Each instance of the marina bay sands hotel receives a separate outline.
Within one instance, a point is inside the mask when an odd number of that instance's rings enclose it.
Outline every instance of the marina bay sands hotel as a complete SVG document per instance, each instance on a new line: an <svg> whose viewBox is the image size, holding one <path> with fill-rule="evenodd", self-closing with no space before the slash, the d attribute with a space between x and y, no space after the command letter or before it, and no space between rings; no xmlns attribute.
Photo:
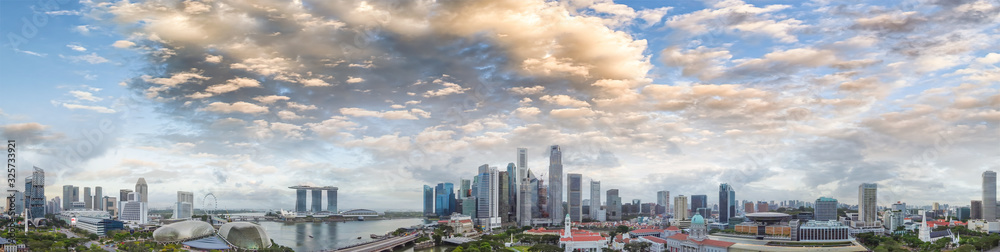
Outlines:
<svg viewBox="0 0 1000 252"><path fill-rule="evenodd" d="M329 186L324 187L302 186L293 186L289 189L296 189L296 196L295 212L307 212L306 205L306 194L307 190L312 192L311 208L311 212L316 213L322 212L322 192L327 191L327 211L331 214L338 214L337 205L337 194L338 188Z"/></svg>

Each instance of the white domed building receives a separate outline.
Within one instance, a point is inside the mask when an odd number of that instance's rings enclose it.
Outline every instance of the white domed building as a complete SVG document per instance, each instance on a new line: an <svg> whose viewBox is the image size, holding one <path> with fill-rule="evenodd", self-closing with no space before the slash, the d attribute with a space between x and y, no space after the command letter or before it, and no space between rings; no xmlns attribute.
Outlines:
<svg viewBox="0 0 1000 252"><path fill-rule="evenodd" d="M670 236L665 239L667 243L666 251L689 251L712 252L727 252L729 247L736 243L708 239L708 232L705 219L699 214L695 214L691 219L691 225L689 234L677 234Z"/></svg>
<svg viewBox="0 0 1000 252"><path fill-rule="evenodd" d="M153 239L158 242L179 242L202 238L211 236L215 234L215 230L212 225L206 222L198 220L188 220L165 225L156 229L153 233Z"/></svg>
<svg viewBox="0 0 1000 252"><path fill-rule="evenodd" d="M244 249L254 250L271 247L272 245L270 238L267 235L262 227L256 224L248 222L230 222L221 226L218 232L220 236L234 246Z"/></svg>

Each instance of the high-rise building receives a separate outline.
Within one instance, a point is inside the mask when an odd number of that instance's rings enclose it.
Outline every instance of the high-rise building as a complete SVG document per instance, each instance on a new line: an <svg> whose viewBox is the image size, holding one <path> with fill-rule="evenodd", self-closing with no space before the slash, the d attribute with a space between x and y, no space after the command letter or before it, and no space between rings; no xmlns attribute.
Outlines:
<svg viewBox="0 0 1000 252"><path fill-rule="evenodd" d="M525 148L517 148L517 166L520 168L524 169L528 169L527 162L527 149Z"/></svg>
<svg viewBox="0 0 1000 252"><path fill-rule="evenodd" d="M104 210L104 205L102 204L104 195L103 194L103 188L100 186L96 186L94 189L94 200L93 198L94 206L94 210Z"/></svg>
<svg viewBox="0 0 1000 252"><path fill-rule="evenodd" d="M25 207L25 200L24 193L18 190L13 190L13 194L15 198L14 202L15 206L15 215L19 216L23 216ZM10 190L7 191L10 192Z"/></svg>
<svg viewBox="0 0 1000 252"><path fill-rule="evenodd" d="M658 211L657 210L657 214L666 214L666 212L670 210L670 205L669 201L670 201L669 191L658 191L657 194L657 205L663 208L662 212Z"/></svg>
<svg viewBox="0 0 1000 252"><path fill-rule="evenodd" d="M128 195L130 199L134 198L136 200L123 201L121 205L119 220L124 221L130 222L138 224L146 224L148 219L147 220L148 210L146 202L142 202L142 195L135 192L133 192Z"/></svg>
<svg viewBox="0 0 1000 252"><path fill-rule="evenodd" d="M537 180L529 170L522 166L518 168L519 170L518 176L520 176L519 195L518 200L519 208L517 213L519 226L531 226L531 222L534 217L534 202L537 197ZM523 148L519 148L519 155L520 153Z"/></svg>
<svg viewBox="0 0 1000 252"><path fill-rule="evenodd" d="M837 210L838 202L836 199L824 197L821 197L815 200L814 207L814 220L818 221L822 221L837 220Z"/></svg>
<svg viewBox="0 0 1000 252"><path fill-rule="evenodd" d="M323 190L317 187L311 190L312 201L311 202L311 211L314 213L322 212L322 194Z"/></svg>
<svg viewBox="0 0 1000 252"><path fill-rule="evenodd" d="M94 209L93 208L93 196L91 193L91 188L89 187L84 187L84 194L83 198L85 206L85 209L90 210Z"/></svg>
<svg viewBox="0 0 1000 252"><path fill-rule="evenodd" d="M336 214L339 213L338 202L338 195L339 187L334 187L328 186L323 188L327 194L327 211L332 214Z"/></svg>
<svg viewBox="0 0 1000 252"><path fill-rule="evenodd" d="M557 145L552 145L550 148L549 185L548 192L548 201L550 217L553 225L561 225L564 218L562 206L563 198L563 166L561 160L561 148Z"/></svg>
<svg viewBox="0 0 1000 252"><path fill-rule="evenodd" d="M173 215L173 219L190 219L193 215L194 197L193 192L178 191L177 194L177 201L176 201Z"/></svg>
<svg viewBox="0 0 1000 252"><path fill-rule="evenodd" d="M459 200L460 199L464 199L474 195L471 195L471 180L465 179L461 179L460 182L460 190L457 196Z"/></svg>
<svg viewBox="0 0 1000 252"><path fill-rule="evenodd" d="M997 201L996 192L997 177L995 171L985 171L982 175L982 211L982 217L987 221L996 221L997 210L996 203Z"/></svg>
<svg viewBox="0 0 1000 252"><path fill-rule="evenodd" d="M447 216L454 212L452 208L455 197L454 192L454 187L452 183L439 183L435 188L435 213L439 216Z"/></svg>
<svg viewBox="0 0 1000 252"><path fill-rule="evenodd" d="M755 212L755 206L753 202L749 202L745 201L744 204L744 213L746 214Z"/></svg>
<svg viewBox="0 0 1000 252"><path fill-rule="evenodd" d="M480 173L477 184L477 218L480 226L485 230L490 230L500 226L499 209L498 203L499 197L498 187L499 173L497 169L493 167L488 167L488 165L480 166Z"/></svg>
<svg viewBox="0 0 1000 252"><path fill-rule="evenodd" d="M590 218L595 220L599 220L598 214L600 211L601 205L601 196L600 181L594 181L592 180L590 184L590 205L589 212Z"/></svg>
<svg viewBox="0 0 1000 252"><path fill-rule="evenodd" d="M45 209L46 199L44 193L45 176L43 168L33 167L32 176L25 179L25 194L28 198L29 216L31 218L44 218L46 213Z"/></svg>
<svg viewBox="0 0 1000 252"><path fill-rule="evenodd" d="M121 201L126 201L130 200L129 198L129 194L133 192L131 189L120 189L120 193L118 198L120 202ZM304 209L304 206L303 207Z"/></svg>
<svg viewBox="0 0 1000 252"><path fill-rule="evenodd" d="M867 225L873 225L877 220L877 184L871 183L864 183L859 186L858 203L859 220L864 222Z"/></svg>
<svg viewBox="0 0 1000 252"><path fill-rule="evenodd" d="M499 211L497 216L500 217L501 223L506 223L510 221L510 205L509 198L510 200L509 189L509 177L507 171L498 171L498 207Z"/></svg>
<svg viewBox="0 0 1000 252"><path fill-rule="evenodd" d="M970 210L971 214L970 215L970 219L983 219L982 210L982 201L980 200L972 200L970 206Z"/></svg>
<svg viewBox="0 0 1000 252"><path fill-rule="evenodd" d="M900 211L905 212L907 211L906 204L901 202L897 201L897 203L894 203L891 208L891 210L896 211Z"/></svg>
<svg viewBox="0 0 1000 252"><path fill-rule="evenodd" d="M304 188L295 188L296 192L296 200L295 211L299 213L305 213L307 210L306 202L307 196L307 190Z"/></svg>
<svg viewBox="0 0 1000 252"><path fill-rule="evenodd" d="M79 187L75 186L73 187L72 196L72 201L70 202L80 202L80 191Z"/></svg>
<svg viewBox="0 0 1000 252"><path fill-rule="evenodd" d="M71 185L64 185L63 187L62 200L62 209L65 210L70 210L72 206L73 190L74 187Z"/></svg>
<svg viewBox="0 0 1000 252"><path fill-rule="evenodd" d="M618 189L611 189L606 191L606 219L609 221L617 221L621 220L623 215L622 210L622 204Z"/></svg>
<svg viewBox="0 0 1000 252"><path fill-rule="evenodd" d="M536 179L531 182L534 187L534 193L537 197L536 204L537 205L533 213L536 218L541 218L548 219L550 218L548 210L548 186L545 184L543 179Z"/></svg>
<svg viewBox="0 0 1000 252"><path fill-rule="evenodd" d="M148 186L144 178L139 178L136 184L135 189L136 197L140 199L144 203L148 204Z"/></svg>
<svg viewBox="0 0 1000 252"><path fill-rule="evenodd" d="M119 214L118 201L119 200L115 197L109 197L105 196L103 200L104 204L104 210L108 212L110 216L117 218Z"/></svg>
<svg viewBox="0 0 1000 252"><path fill-rule="evenodd" d="M688 204L687 197L683 195L679 195L674 198L674 209L673 218L679 220L684 220L688 219Z"/></svg>
<svg viewBox="0 0 1000 252"><path fill-rule="evenodd" d="M736 206L735 191L729 184L724 183L720 184L719 199L719 222L728 223L729 218L735 217L736 210ZM707 218L708 216L702 215Z"/></svg>
<svg viewBox="0 0 1000 252"><path fill-rule="evenodd" d="M691 195L690 198L691 203L690 207L691 213L697 213L706 218L711 217L711 208L708 208L707 203L707 195ZM721 210L720 213L721 215Z"/></svg>
<svg viewBox="0 0 1000 252"><path fill-rule="evenodd" d="M506 182L506 187L507 203L505 207L501 212L506 213L505 222L511 221L516 222L517 220L518 203L517 205L519 195L518 192L520 182L519 177L518 171L515 163L508 163L506 173L507 177Z"/></svg>
<svg viewBox="0 0 1000 252"><path fill-rule="evenodd" d="M435 197L434 188L428 185L424 185L423 189L424 203L423 213L426 216L433 214L436 214L434 209L435 201Z"/></svg>
<svg viewBox="0 0 1000 252"><path fill-rule="evenodd" d="M577 222L582 221L582 175L574 173L567 174L569 215L571 220ZM569 223L565 224L569 226Z"/></svg>
<svg viewBox="0 0 1000 252"><path fill-rule="evenodd" d="M769 203L765 201L758 201L757 203L756 212L760 213L761 212L768 212L770 211L769 207Z"/></svg>

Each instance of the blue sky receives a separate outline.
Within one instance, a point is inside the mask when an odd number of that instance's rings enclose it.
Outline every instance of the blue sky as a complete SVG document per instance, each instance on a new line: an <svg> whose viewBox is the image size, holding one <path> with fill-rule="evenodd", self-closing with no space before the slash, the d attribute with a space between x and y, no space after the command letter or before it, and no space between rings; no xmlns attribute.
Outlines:
<svg viewBox="0 0 1000 252"><path fill-rule="evenodd" d="M825 195L853 204L859 183L880 183L880 202L967 204L980 196L975 182L983 170L1000 170L999 92L1000 6L994 1L882 1L878 2L792 1L435 1L399 3L379 1L314 2L157 0L136 2L67 0L46 8L32 1L0 1L0 70L4 99L0 99L2 135L20 142L22 169L32 164L47 169L47 195L58 196L62 185L101 186L108 192L131 187L140 176L148 180L154 208L170 206L177 190L219 194L221 207L291 208L293 192L286 187L299 184L340 186L342 208L419 209L421 185L469 179L480 164L503 167L514 159L516 147L530 148L529 168L537 175L547 173L546 148L554 144L562 145L567 172L602 181L602 189L620 189L624 198L653 201L657 190L669 190L674 195L707 194L714 203L719 182L733 185L740 200L811 200Z"/></svg>

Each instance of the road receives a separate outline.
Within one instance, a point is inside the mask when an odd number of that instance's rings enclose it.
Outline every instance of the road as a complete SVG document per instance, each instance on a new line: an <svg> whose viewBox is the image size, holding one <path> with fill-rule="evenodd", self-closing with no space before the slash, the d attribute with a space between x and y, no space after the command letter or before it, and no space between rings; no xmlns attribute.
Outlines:
<svg viewBox="0 0 1000 252"><path fill-rule="evenodd" d="M380 248L386 244L390 244L409 239L411 236L401 236L399 237L395 237L380 241L349 248L337 251L341 251L350 252L359 251L373 251Z"/></svg>

